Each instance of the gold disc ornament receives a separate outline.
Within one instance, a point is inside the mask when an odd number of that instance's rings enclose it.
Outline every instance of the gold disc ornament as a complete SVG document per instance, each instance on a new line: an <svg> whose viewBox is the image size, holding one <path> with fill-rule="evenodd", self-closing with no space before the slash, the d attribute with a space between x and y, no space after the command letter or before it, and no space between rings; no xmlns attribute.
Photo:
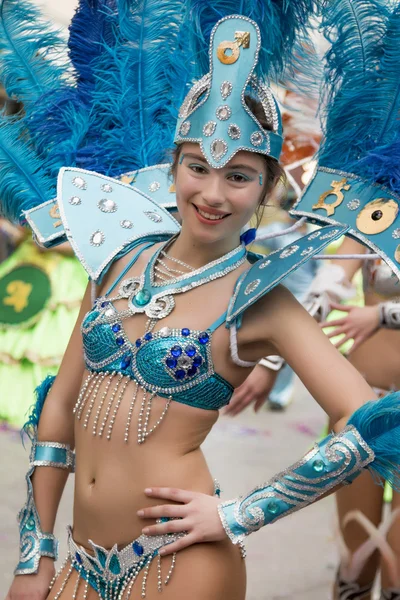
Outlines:
<svg viewBox="0 0 400 600"><path fill-rule="evenodd" d="M359 231L365 234L371 235L381 233L390 227L397 217L399 209L397 202L392 199L378 198L368 203L360 212L357 217L356 224Z"/></svg>

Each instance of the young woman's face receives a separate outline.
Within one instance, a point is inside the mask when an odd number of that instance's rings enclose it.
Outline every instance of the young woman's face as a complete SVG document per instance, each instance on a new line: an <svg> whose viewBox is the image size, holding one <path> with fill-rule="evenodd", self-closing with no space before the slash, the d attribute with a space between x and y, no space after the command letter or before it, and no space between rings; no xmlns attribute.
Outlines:
<svg viewBox="0 0 400 600"><path fill-rule="evenodd" d="M266 175L266 167L264 159L259 154L243 151L238 152L225 167L218 169L210 167L201 152L198 143L183 143L175 177L177 204L184 228L189 228L194 238L205 243L217 242L232 237L237 239L243 226L248 222L255 212L261 201Z"/></svg>

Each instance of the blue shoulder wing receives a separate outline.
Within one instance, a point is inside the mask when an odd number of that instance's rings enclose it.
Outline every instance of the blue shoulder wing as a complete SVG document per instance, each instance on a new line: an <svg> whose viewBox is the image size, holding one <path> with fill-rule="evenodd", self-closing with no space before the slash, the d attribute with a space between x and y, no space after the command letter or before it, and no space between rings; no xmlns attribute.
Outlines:
<svg viewBox="0 0 400 600"><path fill-rule="evenodd" d="M146 240L166 239L180 230L179 224L162 206L142 192L118 180L92 172L76 168L61 168L58 179L57 204L49 204L45 207L49 214L53 211L54 222L53 226L59 225L63 230L75 253L92 280L98 281L107 268L123 249ZM59 212L54 212L56 206Z"/></svg>
<svg viewBox="0 0 400 600"><path fill-rule="evenodd" d="M345 234L348 230L348 226L328 226L315 231L272 253L254 263L242 276L239 280L229 306L226 322L228 328L234 321L239 321L244 312L248 308L306 262L322 251L334 240Z"/></svg>

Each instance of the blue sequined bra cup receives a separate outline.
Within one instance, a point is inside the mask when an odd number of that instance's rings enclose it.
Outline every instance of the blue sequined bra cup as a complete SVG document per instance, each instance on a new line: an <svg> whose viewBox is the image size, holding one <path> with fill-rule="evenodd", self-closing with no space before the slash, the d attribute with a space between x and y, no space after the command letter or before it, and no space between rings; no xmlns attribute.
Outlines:
<svg viewBox="0 0 400 600"><path fill-rule="evenodd" d="M119 373L136 381L148 392L191 406L208 410L217 410L229 403L234 387L215 372L211 354L211 340L213 331L225 320L220 320L206 331L191 330L187 328L175 329L164 327L157 331L149 332L132 343L126 335L118 312L110 301L99 297L94 307L86 316L82 324L83 346L87 369L94 372Z"/></svg>

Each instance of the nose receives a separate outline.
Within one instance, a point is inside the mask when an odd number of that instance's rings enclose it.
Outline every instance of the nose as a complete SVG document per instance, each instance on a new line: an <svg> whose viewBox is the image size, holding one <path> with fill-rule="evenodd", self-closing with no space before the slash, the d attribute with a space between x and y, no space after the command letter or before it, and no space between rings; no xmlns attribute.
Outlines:
<svg viewBox="0 0 400 600"><path fill-rule="evenodd" d="M223 205L225 201L224 181L218 172L213 174L206 178L204 182L204 186L201 194L204 201L208 206L217 208Z"/></svg>

